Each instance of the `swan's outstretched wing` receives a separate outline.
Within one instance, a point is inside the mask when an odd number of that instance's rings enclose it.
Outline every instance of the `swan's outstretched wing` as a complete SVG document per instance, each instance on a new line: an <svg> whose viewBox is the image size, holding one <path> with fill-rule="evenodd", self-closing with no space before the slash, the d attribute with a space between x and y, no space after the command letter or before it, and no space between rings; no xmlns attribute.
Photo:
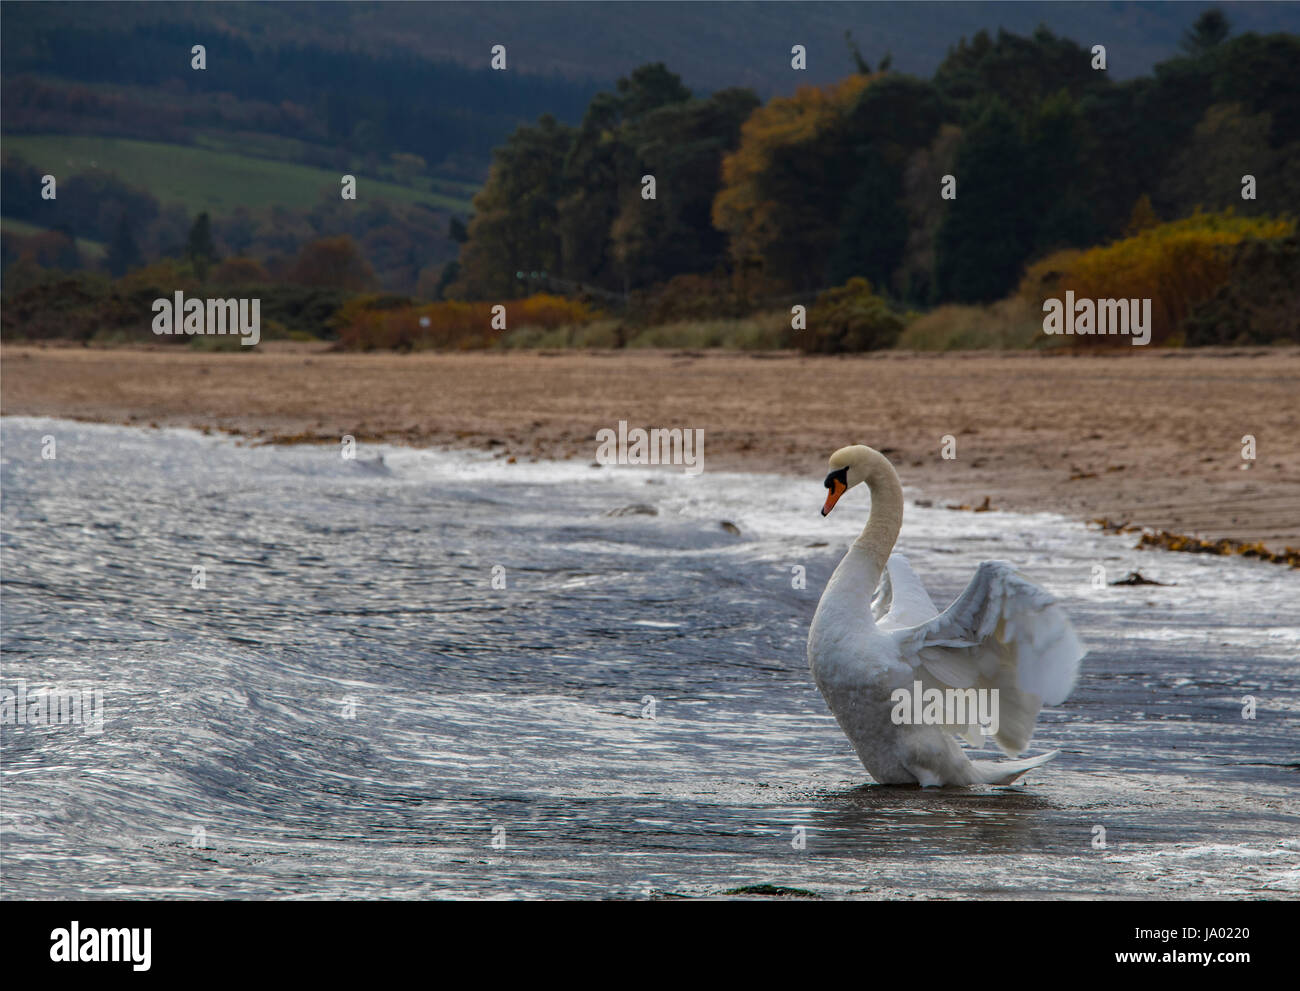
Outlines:
<svg viewBox="0 0 1300 991"><path fill-rule="evenodd" d="M1041 704L1057 704L1070 695L1085 651L1068 619L1049 593L1027 580L1004 561L983 562L966 588L947 610L925 623L891 631L905 660L913 665L924 688L998 689L999 729L992 739L1007 753L1020 753L1027 747ZM947 727L976 745L981 736L975 723Z"/></svg>
<svg viewBox="0 0 1300 991"><path fill-rule="evenodd" d="M934 618L939 613L905 556L895 553L890 556L871 603L872 618L881 629L895 629L920 625Z"/></svg>

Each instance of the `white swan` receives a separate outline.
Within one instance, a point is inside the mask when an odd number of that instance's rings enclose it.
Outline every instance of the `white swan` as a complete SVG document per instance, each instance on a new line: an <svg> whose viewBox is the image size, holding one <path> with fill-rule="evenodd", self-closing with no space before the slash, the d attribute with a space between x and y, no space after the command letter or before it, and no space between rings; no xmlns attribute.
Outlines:
<svg viewBox="0 0 1300 991"><path fill-rule="evenodd" d="M891 553L901 527L904 495L897 475L887 457L861 444L840 449L830 457L824 517L846 491L863 482L871 492L871 512L867 523L836 569L822 595L808 634L808 657L815 682L867 770L880 784L960 785L1009 783L1058 753L1011 761L971 761L955 739L956 735L977 746L982 738L978 714L952 705L941 710L931 689L939 689L945 701L969 702L979 695L948 690L995 689L997 724L993 739L1002 750L1015 755L1026 750L1041 704L1058 704L1070 694L1085 650L1055 599L1002 562L983 562L967 587L945 612L939 613L904 557ZM913 701L918 685L926 706Z"/></svg>

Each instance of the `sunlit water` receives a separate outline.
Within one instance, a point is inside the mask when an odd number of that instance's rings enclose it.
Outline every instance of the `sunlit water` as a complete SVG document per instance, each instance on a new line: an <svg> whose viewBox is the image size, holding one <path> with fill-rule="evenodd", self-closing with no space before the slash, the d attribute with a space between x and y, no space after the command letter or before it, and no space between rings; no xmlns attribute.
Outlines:
<svg viewBox="0 0 1300 991"><path fill-rule="evenodd" d="M3 688L101 690L104 725L3 726L3 889L6 897L713 897L744 886L777 885L829 897L1296 897L1300 890L1297 812L1300 639L1295 572L1243 560L1132 550L1133 537L1109 537L1051 515L974 514L909 506L901 544L941 605L957 595L981 559L1007 558L1062 599L1091 651L1073 697L1042 714L1032 751L1060 747L1064 753L1013 788L924 790L872 786L810 680L803 641L828 573L867 515L866 494L856 491L823 521L821 480L564 464L510 464L489 457L362 445L349 461L334 447L255 447L202 434L7 418L3 424ZM1134 568L1171 585L1093 588L1095 564L1113 581ZM46 435L57 443L53 461L40 456ZM1243 719L1244 697L1256 699L1256 719ZM639 504L657 512L610 515Z"/></svg>

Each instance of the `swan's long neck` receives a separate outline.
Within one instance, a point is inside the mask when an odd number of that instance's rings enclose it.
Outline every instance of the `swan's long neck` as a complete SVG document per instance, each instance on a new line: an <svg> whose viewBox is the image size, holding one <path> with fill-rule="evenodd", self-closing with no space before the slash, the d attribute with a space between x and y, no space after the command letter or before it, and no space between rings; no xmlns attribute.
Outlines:
<svg viewBox="0 0 1300 991"><path fill-rule="evenodd" d="M854 542L844 563L855 557L866 567L865 584L868 596L872 593L884 570L901 528L903 513L903 492L897 474L887 458L872 450L872 461L867 474L867 483L871 496L871 512L861 534Z"/></svg>

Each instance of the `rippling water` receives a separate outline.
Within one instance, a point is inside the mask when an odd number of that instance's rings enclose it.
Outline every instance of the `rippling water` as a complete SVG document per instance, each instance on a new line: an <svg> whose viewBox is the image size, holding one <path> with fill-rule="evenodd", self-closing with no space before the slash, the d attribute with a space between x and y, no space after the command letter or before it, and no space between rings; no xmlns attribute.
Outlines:
<svg viewBox="0 0 1300 991"><path fill-rule="evenodd" d="M1041 716L1034 747L1065 751L1014 789L924 790L872 786L812 684L803 649L807 626L829 572L866 517L866 498L849 498L823 521L821 480L548 464L364 445L350 462L334 447L254 447L195 433L12 418L3 421L3 688L35 695L50 687L103 692L103 725L4 725L3 880L5 897L711 897L748 885L778 885L828 897L1298 896L1300 645L1296 573L1249 561L1131 550L1132 537L1109 537L1057 518L908 507L901 545L941 606L959 592L981 559L1008 558L1062 599L1091 651L1073 697ZM1113 581L1134 567L1170 586L1091 587L1095 564ZM1257 699L1257 719L1242 719L1243 696ZM806 567L807 589L792 588L793 566ZM56 459L41 459L43 437L55 437Z"/></svg>

